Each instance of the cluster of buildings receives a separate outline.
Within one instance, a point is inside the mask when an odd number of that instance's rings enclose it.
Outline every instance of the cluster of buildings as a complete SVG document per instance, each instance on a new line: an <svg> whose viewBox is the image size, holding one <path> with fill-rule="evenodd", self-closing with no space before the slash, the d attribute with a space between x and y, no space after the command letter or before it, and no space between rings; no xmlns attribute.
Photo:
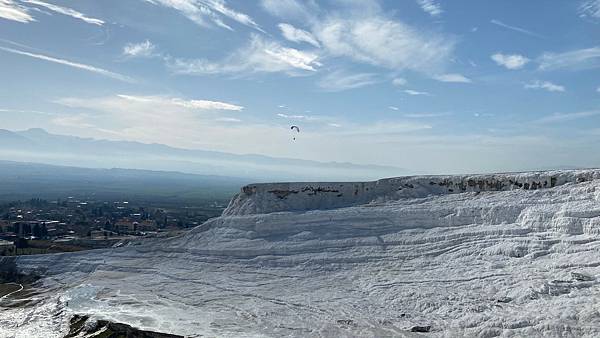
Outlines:
<svg viewBox="0 0 600 338"><path fill-rule="evenodd" d="M190 211L184 208L171 208L167 210L155 207L146 207L126 201L83 201L73 198L68 198L64 200L50 201L35 199L23 202L12 202L0 206L0 256L9 251L11 246L17 246L24 241L51 241L59 243L88 243L92 247L96 247L91 241L119 240L123 238L152 236L162 231L169 231L193 227L212 216L205 213Z"/></svg>

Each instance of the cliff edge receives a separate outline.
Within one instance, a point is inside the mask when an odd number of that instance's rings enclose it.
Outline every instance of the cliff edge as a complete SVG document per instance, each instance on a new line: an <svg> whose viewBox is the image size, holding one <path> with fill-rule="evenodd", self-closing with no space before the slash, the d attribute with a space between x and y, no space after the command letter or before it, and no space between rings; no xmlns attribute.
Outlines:
<svg viewBox="0 0 600 338"><path fill-rule="evenodd" d="M240 192L233 198L222 216L235 216L290 211L324 210L411 198L423 198L428 196L469 192L504 191L519 189L526 190L545 189L572 183L580 183L600 178L600 169L590 169L588 170L571 170L492 174L433 176L412 176L389 178L367 182L335 182L309 183L305 182L252 184L243 187Z"/></svg>

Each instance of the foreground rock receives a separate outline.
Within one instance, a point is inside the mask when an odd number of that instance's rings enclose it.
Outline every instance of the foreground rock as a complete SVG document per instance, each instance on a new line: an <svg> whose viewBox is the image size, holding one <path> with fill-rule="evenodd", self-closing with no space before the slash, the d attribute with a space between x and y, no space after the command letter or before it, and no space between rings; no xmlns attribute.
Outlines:
<svg viewBox="0 0 600 338"><path fill-rule="evenodd" d="M359 183L351 183L347 190L338 186L343 183L254 185L245 188L231 203L226 215L203 224L182 237L123 248L66 254L20 257L15 261L20 274L38 274L36 305L1 309L0 337L62 337L69 333L69 321L73 314L84 314L107 321L123 323L144 330L190 336L247 337L346 337L419 336L427 329L426 336L538 337L549 336L600 337L600 171L562 171L539 173L441 177L411 177L364 183L364 195L359 188L355 199L350 198Z"/></svg>
<svg viewBox="0 0 600 338"><path fill-rule="evenodd" d="M128 325L118 323L114 323L102 320L95 321L86 316L74 315L70 321L70 331L64 338L93 338L97 337L108 338L118 338L122 337L131 338L185 338L182 336L146 331L136 329Z"/></svg>

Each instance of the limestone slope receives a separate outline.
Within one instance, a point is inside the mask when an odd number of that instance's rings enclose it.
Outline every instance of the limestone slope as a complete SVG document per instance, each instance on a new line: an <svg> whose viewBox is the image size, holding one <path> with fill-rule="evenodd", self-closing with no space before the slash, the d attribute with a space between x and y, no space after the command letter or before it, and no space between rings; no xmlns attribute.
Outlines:
<svg viewBox="0 0 600 338"><path fill-rule="evenodd" d="M345 183L252 185L243 189L221 218L213 219L180 238L115 249L57 255L22 257L15 262L21 271L43 275L32 306L5 308L0 319L0 336L28 336L40 332L49 337L63 335L67 319L74 313L122 322L142 329L190 336L249 337L348 337L417 336L411 330L418 326L430 329L430 336L563 336L600 336L600 189L600 172L590 170L491 175L399 178L363 183ZM4 299L0 305L9 306L15 299Z"/></svg>

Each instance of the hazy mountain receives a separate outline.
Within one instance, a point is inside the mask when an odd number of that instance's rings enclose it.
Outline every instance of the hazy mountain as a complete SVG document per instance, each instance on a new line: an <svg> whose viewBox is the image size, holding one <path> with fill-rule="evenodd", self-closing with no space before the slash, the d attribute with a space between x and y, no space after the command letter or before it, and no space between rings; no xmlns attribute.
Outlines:
<svg viewBox="0 0 600 338"><path fill-rule="evenodd" d="M111 168L115 167L154 170L178 171L197 174L245 177L260 180L297 180L304 179L319 180L336 178L348 180L371 179L406 174L405 170L393 167L331 162L322 162L283 158L277 158L259 155L240 155L222 152L176 148L160 144L146 144L137 142L101 140L51 134L42 129L31 129L23 131L0 130L0 159L84 167Z"/></svg>

